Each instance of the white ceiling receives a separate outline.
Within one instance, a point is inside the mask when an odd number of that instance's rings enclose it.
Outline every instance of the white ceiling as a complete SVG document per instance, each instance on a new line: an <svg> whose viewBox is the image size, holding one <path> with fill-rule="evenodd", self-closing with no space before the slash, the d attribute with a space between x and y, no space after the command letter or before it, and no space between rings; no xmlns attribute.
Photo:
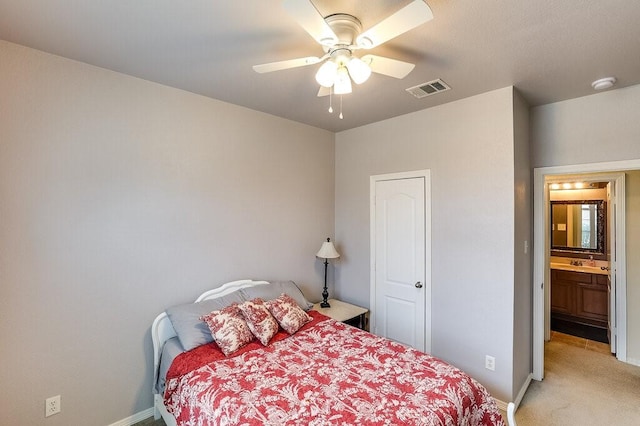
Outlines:
<svg viewBox="0 0 640 426"><path fill-rule="evenodd" d="M316 65L265 74L254 73L251 65L308 56L322 56L323 50L283 9L279 0L0 0L0 39L178 88L333 131L340 131L511 85L516 86L532 106L593 94L591 81L606 76L617 76L617 88L640 83L640 0L427 0L435 15L433 20L374 49L370 53L416 63L415 68L403 81L376 74L343 98L344 120L327 112L328 97L317 98L318 86L314 79ZM321 14L348 13L360 18L365 30L406 4L409 0L312 0ZM443 79L453 89L421 100L409 95L404 89L437 78Z"/></svg>

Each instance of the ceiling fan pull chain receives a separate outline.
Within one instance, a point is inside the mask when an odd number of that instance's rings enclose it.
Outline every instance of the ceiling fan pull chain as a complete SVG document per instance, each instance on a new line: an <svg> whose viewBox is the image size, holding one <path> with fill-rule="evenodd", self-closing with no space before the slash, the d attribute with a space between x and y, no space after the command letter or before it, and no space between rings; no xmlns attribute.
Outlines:
<svg viewBox="0 0 640 426"><path fill-rule="evenodd" d="M328 111L329 113L333 113L332 102L332 91L333 87L330 87L329 90L329 98L330 102L329 103L329 107Z"/></svg>
<svg viewBox="0 0 640 426"><path fill-rule="evenodd" d="M343 119L342 106L342 101L343 97L344 96L340 95L340 111L339 118L342 119Z"/></svg>

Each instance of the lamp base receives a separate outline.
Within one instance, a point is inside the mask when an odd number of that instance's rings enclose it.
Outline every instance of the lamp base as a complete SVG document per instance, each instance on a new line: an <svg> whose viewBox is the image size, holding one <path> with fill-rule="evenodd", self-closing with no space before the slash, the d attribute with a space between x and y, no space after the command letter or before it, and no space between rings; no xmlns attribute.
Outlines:
<svg viewBox="0 0 640 426"><path fill-rule="evenodd" d="M325 270L324 285L322 294L323 298L321 305L320 303L321 308L330 308L330 305L327 300L329 295L327 285L327 273L328 259L325 259L324 266L325 266Z"/></svg>

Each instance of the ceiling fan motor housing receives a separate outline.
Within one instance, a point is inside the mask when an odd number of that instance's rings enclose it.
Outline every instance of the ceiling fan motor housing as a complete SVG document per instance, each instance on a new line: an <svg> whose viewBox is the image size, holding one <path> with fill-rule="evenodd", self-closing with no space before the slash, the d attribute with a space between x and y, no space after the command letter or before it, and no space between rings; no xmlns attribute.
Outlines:
<svg viewBox="0 0 640 426"><path fill-rule="evenodd" d="M338 42L334 45L326 48L328 52L334 47L338 46L342 46L344 47L353 45L357 37L362 31L362 26L360 21L354 16L346 14L333 14L324 18L327 23L338 38Z"/></svg>

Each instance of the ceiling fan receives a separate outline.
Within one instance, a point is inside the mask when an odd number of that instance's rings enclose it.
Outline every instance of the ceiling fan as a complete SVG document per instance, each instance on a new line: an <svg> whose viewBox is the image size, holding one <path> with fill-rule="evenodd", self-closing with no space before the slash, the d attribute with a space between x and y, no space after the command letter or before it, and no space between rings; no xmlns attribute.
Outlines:
<svg viewBox="0 0 640 426"><path fill-rule="evenodd" d="M311 56L252 66L257 73L264 73L316 64L324 61L316 73L316 80L321 86L317 96L352 93L351 79L357 84L365 82L373 72L401 79L410 73L415 65L410 63L370 54L365 55L359 58L354 55L355 51L361 49L372 49L432 19L434 14L424 0L415 0L364 32L360 20L353 15L338 13L323 17L310 0L283 0L283 7L323 48L325 54L320 57Z"/></svg>

